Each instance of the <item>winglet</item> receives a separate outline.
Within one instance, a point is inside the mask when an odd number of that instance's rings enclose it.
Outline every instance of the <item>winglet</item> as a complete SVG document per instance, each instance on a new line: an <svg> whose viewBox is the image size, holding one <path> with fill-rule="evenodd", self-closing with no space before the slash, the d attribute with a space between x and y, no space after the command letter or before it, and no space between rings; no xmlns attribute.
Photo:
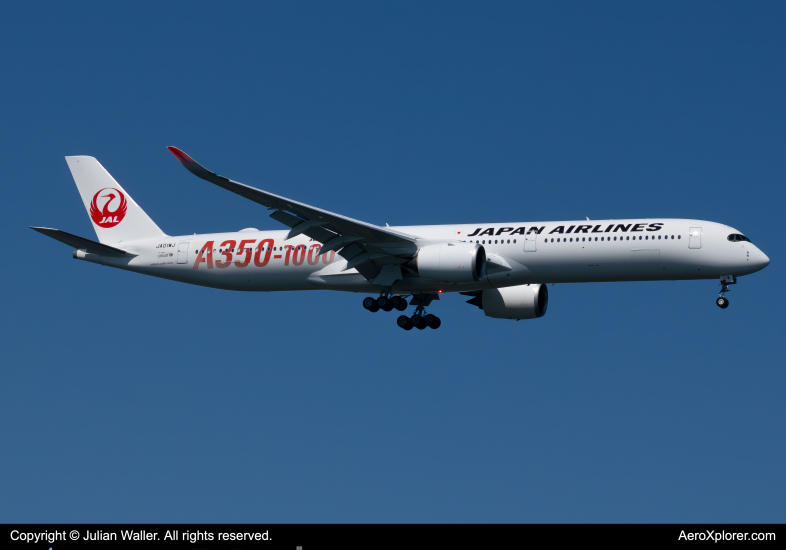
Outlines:
<svg viewBox="0 0 786 550"><path fill-rule="evenodd" d="M229 181L227 179L206 169L192 158L181 150L172 146L167 147L184 167L196 176L216 184L216 179Z"/></svg>
<svg viewBox="0 0 786 550"><path fill-rule="evenodd" d="M209 172L198 163L192 158L181 150L177 148L172 146L168 146L168 148L179 161L183 166L193 173L198 171L202 171ZM195 174L197 175L201 177L201 174Z"/></svg>
<svg viewBox="0 0 786 550"><path fill-rule="evenodd" d="M182 164L186 165L187 163L198 164L189 156L181 150L173 146L166 147L175 155Z"/></svg>

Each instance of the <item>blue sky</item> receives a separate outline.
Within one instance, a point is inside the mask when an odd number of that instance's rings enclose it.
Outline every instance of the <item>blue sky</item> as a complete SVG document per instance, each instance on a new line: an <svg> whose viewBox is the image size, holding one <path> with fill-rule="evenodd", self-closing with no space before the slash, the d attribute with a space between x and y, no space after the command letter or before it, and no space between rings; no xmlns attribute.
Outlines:
<svg viewBox="0 0 786 550"><path fill-rule="evenodd" d="M108 3L6 5L0 25L3 191L0 222L5 239L0 381L0 519L13 522L205 521L272 522L733 522L782 521L786 513L784 323L780 302L784 189L786 8L782 3L415 3L138 3L121 7ZM546 317L520 323L486 318L460 296L445 296L432 310L444 320L439 331L401 331L393 315L363 311L360 295L323 292L254 294L198 288L74 261L68 248L26 228L38 224L95 238L63 156L95 155L168 235L279 227L262 207L192 177L164 147L179 146L205 165L236 180L372 223L393 225L646 217L684 217L724 222L746 233L773 261L765 271L739 279L725 311L715 307L716 281L555 285Z"/></svg>

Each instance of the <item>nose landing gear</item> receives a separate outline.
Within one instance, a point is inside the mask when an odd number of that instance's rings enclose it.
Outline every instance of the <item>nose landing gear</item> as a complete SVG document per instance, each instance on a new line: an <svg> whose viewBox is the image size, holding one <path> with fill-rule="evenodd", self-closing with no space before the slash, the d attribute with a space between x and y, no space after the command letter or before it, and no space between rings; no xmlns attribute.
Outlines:
<svg viewBox="0 0 786 550"><path fill-rule="evenodd" d="M729 304L729 300L725 297L725 293L730 291L728 285L732 284L736 284L736 277L728 275L723 275L720 279L721 290L719 296L716 300L716 304L722 309L728 308Z"/></svg>

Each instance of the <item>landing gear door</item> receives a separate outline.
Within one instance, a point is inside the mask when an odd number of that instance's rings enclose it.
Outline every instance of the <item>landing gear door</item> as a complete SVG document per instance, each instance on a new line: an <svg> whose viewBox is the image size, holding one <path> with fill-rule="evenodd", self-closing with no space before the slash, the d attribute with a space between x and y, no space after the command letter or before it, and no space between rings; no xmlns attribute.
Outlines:
<svg viewBox="0 0 786 550"><path fill-rule="evenodd" d="M189 242L182 242L178 244L177 261L178 264L186 264L188 260L188 254Z"/></svg>
<svg viewBox="0 0 786 550"><path fill-rule="evenodd" d="M689 249L701 249L701 239L702 227L691 227L689 235Z"/></svg>
<svg viewBox="0 0 786 550"><path fill-rule="evenodd" d="M525 243L524 252L533 252L537 250L536 246L536 242L538 234L534 232L525 235Z"/></svg>

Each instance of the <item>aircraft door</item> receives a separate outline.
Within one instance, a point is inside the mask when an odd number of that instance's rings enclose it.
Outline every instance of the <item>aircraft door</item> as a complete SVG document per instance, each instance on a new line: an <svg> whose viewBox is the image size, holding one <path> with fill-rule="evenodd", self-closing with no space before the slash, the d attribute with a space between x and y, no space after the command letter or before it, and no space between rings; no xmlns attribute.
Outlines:
<svg viewBox="0 0 786 550"><path fill-rule="evenodd" d="M177 264L183 264L187 263L188 259L188 254L189 242L182 242L178 244L177 259Z"/></svg>
<svg viewBox="0 0 786 550"><path fill-rule="evenodd" d="M536 251L536 242L538 234L535 232L533 232L525 235L525 243L524 252L531 252Z"/></svg>
<svg viewBox="0 0 786 550"><path fill-rule="evenodd" d="M701 249L701 239L702 227L691 227L689 235L689 249Z"/></svg>

